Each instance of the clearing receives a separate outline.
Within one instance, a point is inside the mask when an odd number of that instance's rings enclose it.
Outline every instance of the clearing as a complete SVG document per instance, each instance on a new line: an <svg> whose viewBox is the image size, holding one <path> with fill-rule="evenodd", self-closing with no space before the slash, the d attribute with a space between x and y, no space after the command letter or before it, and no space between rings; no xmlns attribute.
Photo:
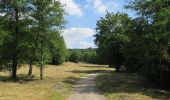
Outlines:
<svg viewBox="0 0 170 100"><path fill-rule="evenodd" d="M154 84L150 83L142 77L141 77L136 74L127 73L123 72L118 73L114 72L112 68L107 68L109 67L104 66L89 64L80 64L70 63L66 63L60 66L49 65L45 68L44 73L44 80L39 80L39 70L34 66L34 77L32 78L27 77L28 70L28 66L23 67L18 70L18 77L19 77L18 81L11 81L9 78L9 72L0 72L0 100L92 100L91 97L94 100L150 100L170 100L170 92L166 90L158 89Z"/></svg>
<svg viewBox="0 0 170 100"><path fill-rule="evenodd" d="M14 82L9 79L9 72L0 72L0 100L66 100L68 97L73 88L73 86L75 86L80 79L80 78L85 76L91 73L102 71L111 70L111 69L106 67L97 65L89 64L80 64L70 63L66 63L62 65L61 66L49 65L45 68L44 73L44 80L39 80L39 72L38 68L34 67L33 74L34 72L34 76L33 79L27 77L28 70L28 66L25 66L19 69L18 72L18 77L19 77L18 81Z"/></svg>

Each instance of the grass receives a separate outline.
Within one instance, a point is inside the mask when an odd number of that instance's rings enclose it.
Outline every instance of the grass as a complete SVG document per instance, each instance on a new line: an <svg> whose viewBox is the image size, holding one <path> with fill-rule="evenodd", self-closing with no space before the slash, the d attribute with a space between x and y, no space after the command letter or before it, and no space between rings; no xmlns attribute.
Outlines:
<svg viewBox="0 0 170 100"><path fill-rule="evenodd" d="M136 74L121 72L120 73L114 72L109 72L111 73L104 74L97 77L96 82L97 86L100 90L107 98L107 100L170 100L170 92L165 90L158 89L154 84L149 82L142 77L141 77Z"/></svg>
<svg viewBox="0 0 170 100"><path fill-rule="evenodd" d="M18 70L18 77L19 77L18 81L11 81L9 78L9 72L0 72L0 100L64 100L67 98L73 87L80 78L81 77L86 75L90 73L101 71L111 70L111 69L104 67L98 67L98 65L82 64L69 63L65 63L64 65L59 66L49 65L45 68L44 73L44 80L39 80L39 71L35 66L33 71L34 73L34 77L32 78L27 77L28 70L28 66L23 67Z"/></svg>

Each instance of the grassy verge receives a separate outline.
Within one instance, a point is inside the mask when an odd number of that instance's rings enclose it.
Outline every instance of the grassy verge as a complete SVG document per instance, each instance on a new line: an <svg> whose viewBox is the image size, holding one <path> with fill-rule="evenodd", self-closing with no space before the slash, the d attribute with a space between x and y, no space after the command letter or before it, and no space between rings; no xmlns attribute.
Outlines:
<svg viewBox="0 0 170 100"><path fill-rule="evenodd" d="M103 93L107 98L107 100L154 100L169 100L170 98L170 92L165 90L157 89L155 85L154 87L154 84L147 81L144 78L137 75L136 74L126 73L120 72L122 73L111 72L113 73L109 73L98 76L96 80L97 87L100 89L101 93Z"/></svg>
<svg viewBox="0 0 170 100"><path fill-rule="evenodd" d="M109 68L103 67L98 67L97 65L83 64L66 63L63 65L59 66L49 65L45 68L44 73L44 80L39 80L39 70L35 67L33 73L34 71L34 78L32 79L26 77L26 75L28 71L28 66L22 67L22 68L18 70L18 77L20 77L19 80L14 82L9 79L9 72L0 72L0 100L65 100L69 94L72 89L72 88L80 78L81 77L93 72L102 70L100 71L110 70Z"/></svg>

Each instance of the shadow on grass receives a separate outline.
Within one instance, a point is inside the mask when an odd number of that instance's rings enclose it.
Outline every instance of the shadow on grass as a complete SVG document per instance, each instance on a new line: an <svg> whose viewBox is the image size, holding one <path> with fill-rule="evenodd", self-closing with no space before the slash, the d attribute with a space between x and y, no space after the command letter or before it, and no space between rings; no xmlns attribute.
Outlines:
<svg viewBox="0 0 170 100"><path fill-rule="evenodd" d="M169 100L170 98L170 91L162 90L158 88L152 83L151 83L143 78L135 74L122 72L120 73L113 72L113 73L104 74L97 77L96 79L96 83L97 87L101 90L102 93L107 94L119 94L121 95L123 93L134 94L138 93L144 95L144 96L148 96L154 99ZM135 99L134 97L133 100Z"/></svg>
<svg viewBox="0 0 170 100"><path fill-rule="evenodd" d="M84 65L81 67L93 68L108 68L108 65L90 65L86 66L88 65Z"/></svg>
<svg viewBox="0 0 170 100"><path fill-rule="evenodd" d="M65 78L66 79L62 82L72 85L76 85L77 83L77 82L81 79L73 76Z"/></svg>
<svg viewBox="0 0 170 100"><path fill-rule="evenodd" d="M88 74L101 73L108 73L113 71L107 70L84 70L82 71L78 70L74 70L70 72L74 73L78 73L76 74L83 73Z"/></svg>
<svg viewBox="0 0 170 100"><path fill-rule="evenodd" d="M37 79L33 76L29 76L25 74L19 74L18 76L17 74L17 79L15 79L15 80L11 78L8 76L0 76L0 82L13 82L22 84L33 81L37 80L39 79Z"/></svg>

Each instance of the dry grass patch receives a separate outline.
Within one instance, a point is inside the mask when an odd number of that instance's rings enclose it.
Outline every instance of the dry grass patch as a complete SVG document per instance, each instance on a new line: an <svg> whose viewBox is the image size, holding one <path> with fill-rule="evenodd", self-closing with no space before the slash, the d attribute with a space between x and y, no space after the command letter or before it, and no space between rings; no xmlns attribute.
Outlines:
<svg viewBox="0 0 170 100"><path fill-rule="evenodd" d="M104 71L111 70L111 69L104 67L98 67L98 65L82 64L69 63L65 63L64 65L59 66L49 65L45 68L44 73L44 80L39 80L39 70L35 67L33 73L34 71L34 78L32 79L28 78L26 75L28 72L28 66L22 67L22 68L18 70L18 74L19 80L15 82L9 80L9 72L0 72L0 100L65 100L70 92L73 86L74 85L75 85L77 80L79 80L79 78L88 74L91 73L99 71Z"/></svg>
<svg viewBox="0 0 170 100"><path fill-rule="evenodd" d="M96 80L97 87L101 90L101 91L107 98L107 100L169 100L170 98L170 91L163 90L156 88L156 86L152 83L149 82L142 77L141 77L136 74L121 72L119 73L114 72L110 73L98 76Z"/></svg>

